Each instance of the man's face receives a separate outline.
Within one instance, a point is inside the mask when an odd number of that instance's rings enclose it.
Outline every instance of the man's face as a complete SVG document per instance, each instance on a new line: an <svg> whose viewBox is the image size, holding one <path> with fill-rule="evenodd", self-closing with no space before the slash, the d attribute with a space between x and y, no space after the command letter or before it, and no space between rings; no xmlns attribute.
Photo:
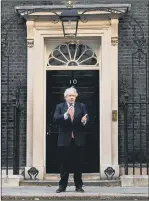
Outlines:
<svg viewBox="0 0 149 201"><path fill-rule="evenodd" d="M74 103L76 99L76 94L72 93L70 94L68 94L65 98L65 100L69 103Z"/></svg>

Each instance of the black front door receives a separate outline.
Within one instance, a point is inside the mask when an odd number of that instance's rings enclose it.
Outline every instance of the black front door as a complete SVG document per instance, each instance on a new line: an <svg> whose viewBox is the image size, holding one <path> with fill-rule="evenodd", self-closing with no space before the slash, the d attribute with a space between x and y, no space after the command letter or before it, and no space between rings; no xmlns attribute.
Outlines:
<svg viewBox="0 0 149 201"><path fill-rule="evenodd" d="M99 172L99 124L100 126L99 119L99 70L74 70L76 71L70 70L66 71L62 70L60 71L57 70L53 71L47 71L47 77L46 75L47 80L46 110L46 119L47 124L46 141L46 173L60 173L60 164L58 163L57 148L58 126L53 123L53 116L55 109L56 105L64 101L64 92L66 88L73 86L77 89L78 93L77 101L81 102L86 104L90 120L87 129L86 137L85 154L83 172L88 173Z"/></svg>

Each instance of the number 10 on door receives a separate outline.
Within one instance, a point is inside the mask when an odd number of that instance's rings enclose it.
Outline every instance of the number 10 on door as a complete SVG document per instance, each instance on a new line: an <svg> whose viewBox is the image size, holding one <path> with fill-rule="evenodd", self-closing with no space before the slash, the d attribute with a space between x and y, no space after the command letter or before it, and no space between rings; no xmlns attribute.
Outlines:
<svg viewBox="0 0 149 201"><path fill-rule="evenodd" d="M75 79L71 80L70 79L70 84L77 84L77 80Z"/></svg>

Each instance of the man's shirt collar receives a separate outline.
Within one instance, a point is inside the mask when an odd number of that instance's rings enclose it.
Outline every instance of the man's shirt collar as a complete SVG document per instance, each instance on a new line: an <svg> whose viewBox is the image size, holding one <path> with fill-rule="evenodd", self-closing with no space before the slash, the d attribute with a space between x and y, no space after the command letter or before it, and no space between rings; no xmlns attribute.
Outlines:
<svg viewBox="0 0 149 201"><path fill-rule="evenodd" d="M74 106L75 103L71 104L67 102L66 102L69 108L70 105Z"/></svg>

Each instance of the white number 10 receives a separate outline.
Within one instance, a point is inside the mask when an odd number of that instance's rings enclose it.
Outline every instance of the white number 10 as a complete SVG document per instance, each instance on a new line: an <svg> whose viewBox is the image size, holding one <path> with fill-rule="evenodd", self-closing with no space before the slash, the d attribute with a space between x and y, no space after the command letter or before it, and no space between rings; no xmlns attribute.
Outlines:
<svg viewBox="0 0 149 201"><path fill-rule="evenodd" d="M70 84L73 84L71 83L76 84L77 84L77 80L75 79L71 80L70 79Z"/></svg>

